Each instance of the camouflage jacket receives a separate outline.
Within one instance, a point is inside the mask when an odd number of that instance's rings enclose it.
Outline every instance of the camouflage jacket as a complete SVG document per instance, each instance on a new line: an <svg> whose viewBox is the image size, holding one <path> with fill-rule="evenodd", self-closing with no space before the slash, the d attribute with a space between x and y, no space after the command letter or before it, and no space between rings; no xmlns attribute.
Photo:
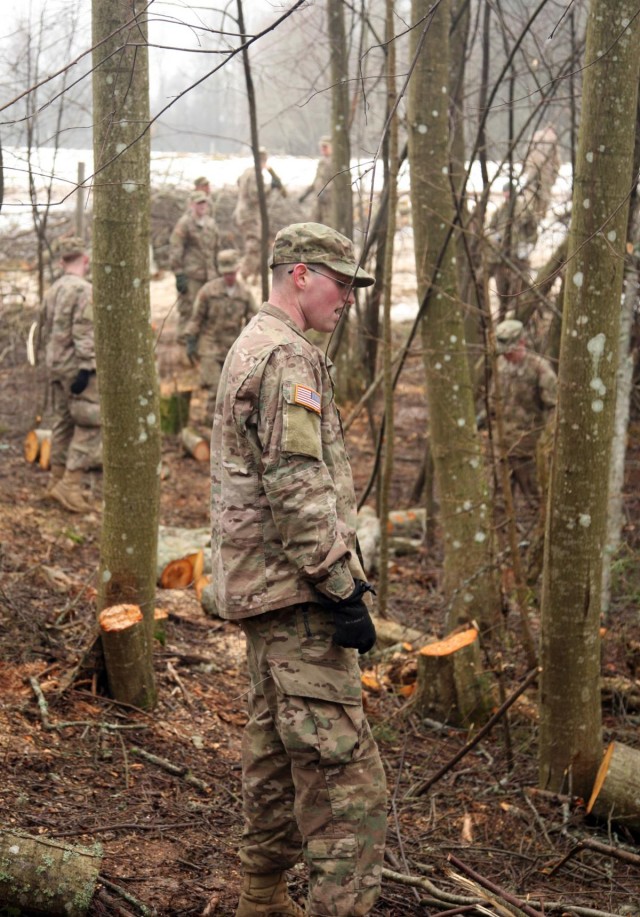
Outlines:
<svg viewBox="0 0 640 917"><path fill-rule="evenodd" d="M511 260L526 260L531 253L536 243L538 232L538 222L532 204L520 194L515 202L512 214L509 201L505 201L493 214L488 225L488 237L493 246L501 250L505 249L508 236L508 228L511 221ZM500 264L500 260L498 251L490 250L488 257L490 263Z"/></svg>
<svg viewBox="0 0 640 917"><path fill-rule="evenodd" d="M527 352L521 364L511 363L502 357L498 361L498 367L500 390L503 400L504 429L508 447L513 450L515 447L521 453L534 454L536 442L543 430L555 408L557 396L557 375L547 360L536 353Z"/></svg>
<svg viewBox="0 0 640 917"><path fill-rule="evenodd" d="M212 431L212 586L217 612L226 619L242 619L302 602L318 601L317 590L332 597L347 597L353 590L353 578L367 579L356 556L355 528L356 506L352 477L328 368L320 351L308 342L299 328L279 309L266 303L236 340L223 366Z"/></svg>
<svg viewBox="0 0 640 917"><path fill-rule="evenodd" d="M246 220L260 218L258 189L254 166L244 171L238 180L238 196L233 215L235 222L239 224ZM267 178L264 182L264 190L267 200L271 192L271 183Z"/></svg>
<svg viewBox="0 0 640 917"><path fill-rule="evenodd" d="M63 274L50 288L44 296L42 308L43 338L50 381L67 381L73 378L80 369L96 370L92 299L92 284L84 278L71 274Z"/></svg>
<svg viewBox="0 0 640 917"><path fill-rule="evenodd" d="M169 256L170 268L175 273L182 273L192 280L204 281L215 278L217 274L215 267L218 245L218 233L216 224L212 216L206 216L199 220L190 212L182 216L176 224L171 234Z"/></svg>
<svg viewBox="0 0 640 917"><path fill-rule="evenodd" d="M255 300L249 288L238 278L233 288L227 287L223 278L218 278L205 284L197 294L191 319L186 327L186 334L199 338L199 354L210 353L222 361L242 329L256 312Z"/></svg>
<svg viewBox="0 0 640 917"><path fill-rule="evenodd" d="M331 180L334 176L334 172L331 158L323 157L319 160L312 188L314 197L312 217L315 221L326 224L331 220L332 208L333 186Z"/></svg>

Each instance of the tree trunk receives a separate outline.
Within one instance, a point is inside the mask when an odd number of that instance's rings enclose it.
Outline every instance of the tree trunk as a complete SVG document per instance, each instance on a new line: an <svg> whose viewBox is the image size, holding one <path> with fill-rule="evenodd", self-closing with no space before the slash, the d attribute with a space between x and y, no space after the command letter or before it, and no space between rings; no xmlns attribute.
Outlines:
<svg viewBox="0 0 640 917"><path fill-rule="evenodd" d="M28 913L32 915L56 915L60 917L82 917L87 913L93 897L102 859L102 852L99 844L92 848L70 845L50 838L34 837L16 830L1 830L0 835L0 903L12 913Z"/></svg>
<svg viewBox="0 0 640 917"><path fill-rule="evenodd" d="M344 17L345 5L343 0L327 0L328 34L330 50L330 60L332 91L332 165L334 176L333 180L332 211L333 227L351 239L353 234L352 176L350 170L349 97L349 76L348 57Z"/></svg>
<svg viewBox="0 0 640 917"><path fill-rule="evenodd" d="M94 57L93 92L94 108L94 191L93 262L96 351L102 415L104 462L104 508L101 541L98 610L120 603L136 604L143 610L145 626L139 645L142 668L150 667L154 626L156 555L159 503L160 443L159 403L150 318L149 289L149 111L146 13L138 13L134 0L92 0ZM146 695L138 697L138 705L150 709L157 700L153 678L145 683Z"/></svg>
<svg viewBox="0 0 640 917"><path fill-rule="evenodd" d="M461 306L457 286L455 260L455 240L451 231L454 212L449 176L449 122L448 111L450 2L443 0L429 18L430 0L412 0L412 22L419 23L426 16L425 25L411 31L412 58L418 56L410 86L408 118L411 191L417 280L420 300L428 296L428 306L421 328L427 389L431 442L444 545L444 593L448 603L447 630L451 631L475 618L483 631L490 631L496 626L498 611L497 591L491 575L491 529L481 447L477 431ZM465 677L471 669L478 678L481 668L477 647L466 651L474 657L456 684L459 701L456 708L468 715L484 691ZM475 721L481 720L486 711L475 709ZM425 28L424 47L419 48ZM484 693L484 701L489 705L489 695Z"/></svg>
<svg viewBox="0 0 640 917"><path fill-rule="evenodd" d="M392 350L393 346L391 317L393 265L397 205L398 151L398 120L394 108L396 101L395 72L396 63L394 21L395 11L394 0L386 0L387 84L387 113L390 118L388 152L389 156L387 233L383 281L383 351L384 435L379 496L379 515L383 520L388 518L394 461L394 393L392 363ZM389 583L388 568L390 534L388 525L381 527L378 592L379 611L382 617L386 616Z"/></svg>
<svg viewBox="0 0 640 917"><path fill-rule="evenodd" d="M139 707L144 705L149 697L155 690L152 657L146 650L148 643L143 615L138 605L122 604L103 609L99 615L100 634L106 663L108 681L111 695L119 701Z"/></svg>
<svg viewBox="0 0 640 917"><path fill-rule="evenodd" d="M636 0L591 0L587 32L581 126L576 163L560 357L556 439L547 514L542 600L540 786L555 791L565 790L587 797L601 759L600 624L603 549L605 545L609 470L614 417L620 309L640 59L640 26Z"/></svg>

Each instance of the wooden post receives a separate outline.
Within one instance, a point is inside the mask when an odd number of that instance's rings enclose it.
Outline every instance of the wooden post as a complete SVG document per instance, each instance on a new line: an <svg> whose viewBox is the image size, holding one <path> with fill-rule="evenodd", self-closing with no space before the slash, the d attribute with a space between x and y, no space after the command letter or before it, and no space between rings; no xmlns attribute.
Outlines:
<svg viewBox="0 0 640 917"><path fill-rule="evenodd" d="M137 605L120 604L103 609L98 618L108 677L110 693L115 700L133 705L148 707L149 697L155 694L155 683L151 653L147 652L147 637L142 612Z"/></svg>
<svg viewBox="0 0 640 917"><path fill-rule="evenodd" d="M75 222L76 234L79 238L84 239L84 216L85 194L83 186L85 178L85 162L78 162L77 179L78 188L76 194L76 207Z"/></svg>
<svg viewBox="0 0 640 917"><path fill-rule="evenodd" d="M592 813L599 818L615 822L637 831L640 827L640 750L617 742L611 742L607 748L595 779L593 790L586 809L587 813Z"/></svg>
<svg viewBox="0 0 640 917"><path fill-rule="evenodd" d="M87 913L93 897L102 859L102 851L98 843L92 848L70 845L54 839L43 837L34 837L17 830L1 830L0 835L0 901L12 912L40 915L64 915L68 917L84 917Z"/></svg>

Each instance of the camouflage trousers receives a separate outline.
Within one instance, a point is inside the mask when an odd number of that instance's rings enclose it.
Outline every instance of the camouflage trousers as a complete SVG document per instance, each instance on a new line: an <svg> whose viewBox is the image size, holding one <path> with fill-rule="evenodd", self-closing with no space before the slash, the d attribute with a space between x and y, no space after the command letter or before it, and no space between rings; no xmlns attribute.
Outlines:
<svg viewBox="0 0 640 917"><path fill-rule="evenodd" d="M52 435L51 450L51 465L65 466L69 471L96 469L102 467L102 448L100 418L100 409L96 374L93 373L85 390L79 395L74 395L69 392L69 382L55 381L51 383Z"/></svg>
<svg viewBox="0 0 640 917"><path fill-rule="evenodd" d="M217 392L219 385L224 358L220 359L215 353L203 353L200 359L200 384L206 393L205 421L212 424L215 407Z"/></svg>
<svg viewBox="0 0 640 917"><path fill-rule="evenodd" d="M329 614L319 606L302 604L241 621L246 638L251 687L249 698L250 717L243 736L243 802L245 822L239 857L245 872L263 873L291 868L303 854L309 869L308 914L356 917L368 914L378 898L386 834L386 779L378 751L363 711L360 674L355 651L337 647L331 643L333 628Z"/></svg>
<svg viewBox="0 0 640 917"><path fill-rule="evenodd" d="M178 313L177 320L177 338L178 342L183 343L185 339L185 333L186 327L191 318L194 304L197 294L206 281L189 278L187 280L188 287L187 292L178 295L177 308Z"/></svg>

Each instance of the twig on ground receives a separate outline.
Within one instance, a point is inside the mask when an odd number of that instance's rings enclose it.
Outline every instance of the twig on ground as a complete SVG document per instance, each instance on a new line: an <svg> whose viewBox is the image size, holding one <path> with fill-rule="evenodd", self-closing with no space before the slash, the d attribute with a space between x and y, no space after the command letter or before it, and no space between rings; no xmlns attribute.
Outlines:
<svg viewBox="0 0 640 917"><path fill-rule="evenodd" d="M131 753L138 756L176 776L180 777L190 784L206 793L210 792L210 788L208 784L195 776L190 772L186 766L179 766L172 763L165 759L148 752L138 747L132 747Z"/></svg>
<svg viewBox="0 0 640 917"><path fill-rule="evenodd" d="M640 856L629 851L611 846L588 838L584 838L577 843L569 852L553 865L551 869L545 874L551 877L574 856L583 850L588 849L606 856L613 857L625 862L638 866L640 866Z"/></svg>
<svg viewBox="0 0 640 917"><path fill-rule="evenodd" d="M174 667L169 660L167 663L167 670L170 676L175 682L182 693L187 705L191 710L193 706L192 701L186 688L182 680Z"/></svg>
<svg viewBox="0 0 640 917"><path fill-rule="evenodd" d="M454 855L450 853L447 858L453 865L476 883L500 898L505 902L520 910L524 914L528 917L545 917L540 911L536 910L526 903L521 901L509 892L478 873Z"/></svg>
<svg viewBox="0 0 640 917"><path fill-rule="evenodd" d="M145 917L154 917L154 910L148 907L124 889L108 880L104 876L100 875L99 880L106 888L122 897L126 901L133 906L137 908L140 913Z"/></svg>

